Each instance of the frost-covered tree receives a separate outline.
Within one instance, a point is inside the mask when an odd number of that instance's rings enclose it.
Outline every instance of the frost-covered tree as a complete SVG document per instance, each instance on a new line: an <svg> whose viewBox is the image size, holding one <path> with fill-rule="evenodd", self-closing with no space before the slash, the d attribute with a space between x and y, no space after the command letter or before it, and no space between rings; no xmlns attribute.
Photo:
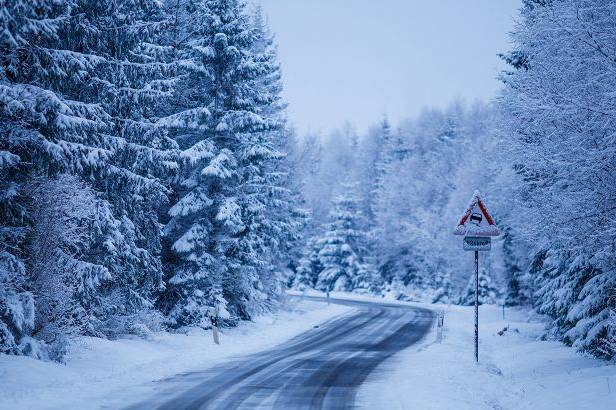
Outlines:
<svg viewBox="0 0 616 410"><path fill-rule="evenodd" d="M434 282L434 292L432 295L431 303L450 303L453 289L449 273L445 272L439 272L436 276Z"/></svg>
<svg viewBox="0 0 616 410"><path fill-rule="evenodd" d="M479 304L495 304L497 301L498 291L493 282L487 270L482 267L479 271ZM475 281L475 273L473 273L469 279L466 287L461 294L458 302L459 304L469 306L474 305L475 301L475 292L476 288Z"/></svg>
<svg viewBox="0 0 616 410"><path fill-rule="evenodd" d="M27 231L27 215L23 195L21 195L23 180L21 176L26 165L21 163L21 158L11 152L7 137L10 133L4 121L0 121L0 276L0 353L21 354L32 354L39 350L30 348L30 335L34 325L34 307L33 298L28 286L24 261L24 254L23 245Z"/></svg>
<svg viewBox="0 0 616 410"><path fill-rule="evenodd" d="M174 168L168 157L166 143L148 116L155 99L161 97L153 85L161 75L158 64L139 52L155 30L159 7L158 2L75 1L6 2L1 11L0 84L2 134L0 138L2 148L19 168L19 174L7 174L5 181L12 188L12 197L28 201L25 185L30 181L63 173L73 175L95 190L101 201L89 204L97 208L89 233L91 240L82 260L110 273L111 277L99 290L107 300L89 317L98 327L88 326L93 335L125 330L116 329L119 318L151 307L161 285L161 265L158 257L160 233L156 209L165 201L166 190L158 178L160 168ZM25 212L19 211L24 230L30 232L38 222ZM31 276L38 261L30 257L24 267L27 276ZM11 200L14 215L22 206Z"/></svg>
<svg viewBox="0 0 616 410"><path fill-rule="evenodd" d="M173 137L180 145L185 162L175 192L174 203L169 212L171 219L165 228L171 251L168 258L170 264L169 289L161 303L169 314L172 326L200 323L209 306L217 305L223 312L229 310L231 319L245 319L272 304L279 293L282 279L272 258L286 246L286 240L294 236L295 225L292 205L284 199L290 194L286 188L286 171L282 165L284 141L288 136L283 115L284 104L280 100L280 73L273 43L260 18L251 18L243 1L228 0L170 3L180 17L170 42L178 50L186 75L179 83L173 98L177 101L174 112L163 120L172 130Z"/></svg>
<svg viewBox="0 0 616 410"><path fill-rule="evenodd" d="M519 255L521 250L525 249L525 246L517 240L511 228L506 225L500 227L502 234L503 242L502 246L504 270L504 274L506 282L505 303L507 306L526 305L530 304L530 293L533 292L529 289L532 284L523 266L523 259Z"/></svg>
<svg viewBox="0 0 616 410"><path fill-rule="evenodd" d="M614 357L614 352L606 347L616 334L609 321L609 311L615 307L611 292L616 286L614 256L614 171L614 121L610 113L614 104L615 80L604 73L614 72L615 64L612 57L616 36L613 23L614 7L611 1L563 1L526 1L522 10L522 20L513 35L514 51L507 56L514 69L502 75L506 86L500 101L503 115L504 134L509 138L510 158L521 181L515 193L524 205L517 207L517 213L527 215L525 224L517 228L527 242L533 244L534 260L530 270L536 291L532 298L536 307L554 317L554 332L568 344L606 358Z"/></svg>
<svg viewBox="0 0 616 410"><path fill-rule="evenodd" d="M315 289L318 279L318 275L323 269L318 253L320 249L318 245L317 236L309 239L305 248L303 256L299 261L296 270L292 286L296 289L303 290L312 288Z"/></svg>
<svg viewBox="0 0 616 410"><path fill-rule="evenodd" d="M454 103L446 111L436 110L425 110L417 120L408 121L391 135L385 153L386 157L381 184L375 192L374 224L372 235L379 272L391 291L397 294L401 292L412 298L430 300L433 292L441 287L441 275L449 276L452 270L445 259L447 247L450 241L442 242L443 231L449 235L448 217L452 220L458 216L447 215L450 198L457 181L456 171L462 160L455 153L467 135L465 128L476 119L471 118L472 111L460 103Z"/></svg>
<svg viewBox="0 0 616 410"><path fill-rule="evenodd" d="M312 257L315 261L311 264L313 268L320 268L320 271L312 273L316 275L316 288L325 291L335 290L340 291L347 291L363 289L373 291L378 285L378 280L371 265L366 260L365 233L359 229L362 216L360 212L357 200L354 196L351 188L348 189L352 192L346 192L336 198L333 209L330 215L330 222L322 236L316 240Z"/></svg>
<svg viewBox="0 0 616 410"><path fill-rule="evenodd" d="M36 338L45 342L49 347L48 354L52 359L61 360L68 348L68 337L86 334L97 334L92 318L101 308L104 300L100 292L101 285L111 279L110 271L103 266L87 262L87 256L92 246L90 233L98 206L105 206L104 202L97 199L93 190L74 176L62 174L52 179L45 177L34 178L25 188L29 202L29 213L33 222L28 249L29 259L29 280L34 298L36 309L35 321L32 333Z"/></svg>
<svg viewBox="0 0 616 410"><path fill-rule="evenodd" d="M386 179L391 171L392 164L395 160L393 153L395 149L395 143L400 140L393 136L389 120L385 117L378 125L372 128L368 134L366 139L372 143L372 149L371 158L366 159L372 163L366 167L368 173L365 176L369 182L370 191L368 194L368 208L369 215L374 216L378 211L379 206L378 201L382 195Z"/></svg>

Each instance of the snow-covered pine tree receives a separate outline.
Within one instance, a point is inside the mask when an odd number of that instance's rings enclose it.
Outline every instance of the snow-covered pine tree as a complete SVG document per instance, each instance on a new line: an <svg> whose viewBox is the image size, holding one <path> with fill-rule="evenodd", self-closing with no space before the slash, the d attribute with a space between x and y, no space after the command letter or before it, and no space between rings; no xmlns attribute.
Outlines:
<svg viewBox="0 0 616 410"><path fill-rule="evenodd" d="M279 270L285 271L287 287L293 286L294 278L301 259L303 258L303 250L306 246L311 216L303 191L303 184L298 170L299 162L295 149L297 143L294 131L291 130L281 151L285 153L285 157L280 163L278 170L279 180L284 189L278 202L278 207L275 213L284 224L285 229L280 231L279 247L275 248L276 254L273 255L274 261Z"/></svg>
<svg viewBox="0 0 616 410"><path fill-rule="evenodd" d="M2 320L0 324L0 349L5 352L27 354L40 357L45 355L31 338L34 329L35 303L31 290L31 267L37 263L36 255L30 255L24 263L30 246L33 221L28 205L31 201L26 188L36 175L52 173L62 170L78 172L106 158L106 150L86 145L87 137L100 131L101 126L108 117L99 106L65 98L56 87L55 79L62 75L67 82L68 73L84 73L96 63L96 57L70 52L61 48L59 30L71 21L71 8L68 2L33 2L17 0L3 4L0 13L0 155L2 198L0 205L2 216L1 220L0 271L0 316ZM96 280L84 283L95 286ZM107 278L104 273L99 279Z"/></svg>
<svg viewBox="0 0 616 410"><path fill-rule="evenodd" d="M516 246L514 234L509 226L501 224L500 228L502 232L503 242L502 250L503 254L503 260L505 272L506 286L505 304L508 306L527 305L530 303L530 294L528 278L522 267L517 253L519 252Z"/></svg>
<svg viewBox="0 0 616 410"><path fill-rule="evenodd" d="M365 233L359 230L361 215L358 203L351 188L347 187L344 193L336 197L330 217L330 222L322 237L316 240L315 248L317 258L316 265L322 268L317 274L316 288L325 291L354 291L361 290L374 291L378 286L378 280L371 265L366 262Z"/></svg>
<svg viewBox="0 0 616 410"><path fill-rule="evenodd" d="M315 236L309 239L305 248L304 253L297 266L293 283L293 288L300 290L315 288L318 280L318 274L324 269L320 262L318 242Z"/></svg>
<svg viewBox="0 0 616 410"><path fill-rule="evenodd" d="M495 304L497 301L498 291L493 282L487 270L482 267L479 271L479 304ZM475 272L470 277L466 287L463 291L458 301L458 304L468 306L474 305L475 301Z"/></svg>
<svg viewBox="0 0 616 410"><path fill-rule="evenodd" d="M27 217L22 190L23 179L27 165L22 162L21 157L11 151L11 125L7 120L6 111L1 109L0 114L0 353L19 354L31 354L38 350L29 348L31 332L34 326L34 301L28 287L24 261L24 252L23 245L27 231ZM0 86L4 92L6 86L3 80Z"/></svg>
<svg viewBox="0 0 616 410"><path fill-rule="evenodd" d="M159 121L160 125L166 127L181 149L182 166L179 175L172 188L171 203L164 232L167 244L164 260L165 264L167 289L159 301L160 308L167 317L166 321L172 328L205 323L209 307L216 306L225 314L227 305L222 294L223 259L218 257L217 236L215 222L214 196L233 175L226 167L235 160L230 156L224 156L230 151L217 149L213 134L211 109L216 97L212 93L217 72L212 73L212 59L215 53L210 24L213 17L206 1L178 0L165 3L169 22L164 44L170 49L167 59L177 64L177 80L174 84L172 97L167 100L164 114Z"/></svg>
<svg viewBox="0 0 616 410"><path fill-rule="evenodd" d="M92 64L84 70L72 66L51 76L55 88L66 98L99 107L106 115L97 132L82 138L80 142L97 149L97 157L77 172L92 183L110 205L105 212L96 213L99 222L95 247L105 251L94 253L93 262L107 266L113 278L105 284L106 301L100 313L108 323L101 323L103 332L125 331L134 319L125 320L126 317L150 309L162 288L162 269L159 255L161 232L157 212L167 200L167 190L161 179L176 168L174 144L154 122L157 102L169 95L161 80L165 78L165 66L144 51L148 48L154 48L156 30L161 29L163 16L159 1L81 0L72 5L70 23L62 26L58 33L60 47L76 60L92 59Z"/></svg>
<svg viewBox="0 0 616 410"><path fill-rule="evenodd" d="M451 301L452 291L452 285L450 276L448 272L438 271L434 279L434 291L431 302L434 303L448 303Z"/></svg>
<svg viewBox="0 0 616 410"><path fill-rule="evenodd" d="M144 95L156 94L149 81L158 78L157 64L144 63L137 51L149 37L152 29L151 19L157 16L158 2L120 2L83 0L71 1L10 2L2 8L1 93L4 104L0 104L3 126L2 144L28 166L21 170L20 177L25 180L38 176L52 176L62 173L73 174L96 189L101 201L90 205L98 208L91 228L89 249L81 255L83 261L100 267L97 278L85 280L91 290L104 283L106 302L94 307L86 299L78 302L90 305L91 333L114 332L118 323L104 322L150 307L161 285L160 262L157 258L159 233L156 211L165 198L165 187L153 176L159 168L156 164L173 167L164 155L158 155L156 132L146 124L145 114L151 107ZM122 9L123 13L111 13L115 9Z"/></svg>
<svg viewBox="0 0 616 410"><path fill-rule="evenodd" d="M182 178L176 189L177 200L170 211L171 218L166 229L172 251L169 258L173 267L169 277L170 288L162 302L173 326L200 323L208 306L218 305L222 312L230 311L232 320L249 318L251 314L268 306L279 291L282 278L275 272L272 260L276 247L291 230L289 215L280 209L285 193L277 164L283 159L277 144L286 134L282 113L284 106L280 101L279 69L272 43L263 27L256 26L246 11L244 2L233 0L204 0L196 2L171 2L191 25L179 24L176 47L183 60L182 66L188 73L176 90L177 111L163 120L174 127L173 135L183 150L183 156L187 159Z"/></svg>
<svg viewBox="0 0 616 410"><path fill-rule="evenodd" d="M615 160L613 147L616 124L607 113L613 105L616 80L603 74L614 69L614 62L604 50L611 48L616 38L616 32L612 23L613 5L611 1L549 1L529 0L524 2L521 21L513 35L514 53L507 57L515 69L502 75L506 86L500 101L508 143L521 180L516 193L524 202L524 208L517 212L529 214L522 233L526 240L536 246L534 253L547 255L536 281L535 306L553 317L556 334L566 342L601 357L612 358L616 353L608 347L610 339L616 337L609 321L609 312L616 304L608 289L616 287L616 273L614 258L615 200L613 164Z"/></svg>
<svg viewBox="0 0 616 410"><path fill-rule="evenodd" d="M306 221L306 212L299 207L303 201L300 193L294 185L294 172L289 154L294 143L294 133L286 126L285 105L281 98L282 86L281 75L276 48L273 37L264 21L261 9L257 8L251 17L252 35L252 46L250 50L254 61L258 65L260 73L250 80L250 88L254 90L254 109L266 122L266 127L259 127L252 132L252 141L245 147L246 153L241 156L246 159L244 166L251 174L244 173L247 179L242 188L247 199L245 206L250 212L249 240L245 242L245 246L262 254L264 265L257 268L264 305L254 305L253 309L267 308L271 304L276 302L282 290L284 272L297 262L298 256L293 248L299 248L301 238L301 230Z"/></svg>

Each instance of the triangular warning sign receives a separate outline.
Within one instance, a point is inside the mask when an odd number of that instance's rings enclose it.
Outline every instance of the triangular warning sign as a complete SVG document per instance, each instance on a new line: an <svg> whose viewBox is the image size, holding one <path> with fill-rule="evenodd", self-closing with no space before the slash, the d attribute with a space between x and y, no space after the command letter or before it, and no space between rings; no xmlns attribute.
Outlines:
<svg viewBox="0 0 616 410"><path fill-rule="evenodd" d="M500 235L500 232L486 208L481 199L478 191L475 192L468 206L457 225L454 231L454 235L475 236L496 236Z"/></svg>

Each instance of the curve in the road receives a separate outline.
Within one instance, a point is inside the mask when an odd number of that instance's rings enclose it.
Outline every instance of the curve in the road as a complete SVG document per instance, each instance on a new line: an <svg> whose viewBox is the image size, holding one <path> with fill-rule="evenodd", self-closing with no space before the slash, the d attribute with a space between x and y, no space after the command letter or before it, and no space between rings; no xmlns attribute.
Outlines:
<svg viewBox="0 0 616 410"><path fill-rule="evenodd" d="M188 373L167 379L163 383L193 386L172 397L156 397L130 409L253 409L257 408L278 409L350 409L354 407L357 390L371 372L392 355L420 341L430 330L433 320L433 313L427 309L395 304L382 304L331 299L332 303L351 305L356 308L352 313L329 321L318 327L306 332L275 348L246 357L228 365L216 367L207 371Z"/></svg>

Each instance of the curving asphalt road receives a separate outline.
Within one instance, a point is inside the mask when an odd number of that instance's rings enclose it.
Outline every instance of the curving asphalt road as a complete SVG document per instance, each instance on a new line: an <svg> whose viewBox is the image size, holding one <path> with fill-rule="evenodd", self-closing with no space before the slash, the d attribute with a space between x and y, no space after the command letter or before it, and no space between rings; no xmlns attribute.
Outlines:
<svg viewBox="0 0 616 410"><path fill-rule="evenodd" d="M335 318L276 347L206 371L182 374L163 381L167 387L166 392L129 409L285 409L353 409L357 389L377 366L396 353L420 341L429 331L433 322L433 314L430 310L399 305L350 301L331 299L332 303L351 305L355 308L350 314Z"/></svg>

